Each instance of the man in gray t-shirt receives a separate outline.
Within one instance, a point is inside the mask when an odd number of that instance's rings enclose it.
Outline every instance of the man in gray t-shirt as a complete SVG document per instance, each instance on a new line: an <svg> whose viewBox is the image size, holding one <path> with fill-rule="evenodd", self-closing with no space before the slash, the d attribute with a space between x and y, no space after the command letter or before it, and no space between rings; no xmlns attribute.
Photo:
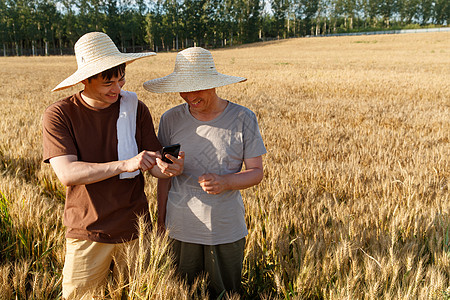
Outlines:
<svg viewBox="0 0 450 300"><path fill-rule="evenodd" d="M208 273L210 284L209 289L212 297L216 297L224 291L239 291L240 285L245 238L248 233L245 221L245 212L240 190L257 184L263 179L263 170L262 155L266 153L255 114L249 109L221 98L217 94L215 88L229 84L245 81L246 78L224 75L217 72L210 52L204 49L196 47L187 49L178 53L174 72L165 77L145 82L144 87L151 92L178 92L186 102L169 110L162 115L159 127L158 137L162 145L166 146L177 143L181 144L181 150L185 152L184 172L180 176L167 180L158 180L158 225L161 230L167 228L172 239L178 272L187 277L189 283L202 272Z"/></svg>

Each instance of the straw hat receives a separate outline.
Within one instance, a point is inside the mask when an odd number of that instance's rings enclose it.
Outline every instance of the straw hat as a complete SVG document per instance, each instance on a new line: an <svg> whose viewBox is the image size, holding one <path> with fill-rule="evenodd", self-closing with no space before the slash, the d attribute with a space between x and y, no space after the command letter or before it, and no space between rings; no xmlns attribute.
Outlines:
<svg viewBox="0 0 450 300"><path fill-rule="evenodd" d="M92 76L119 65L123 63L130 63L137 59L157 54L153 52L139 53L121 53L117 48L109 36L101 32L91 32L82 36L76 43L74 48L78 67L77 71L59 84L51 91L58 91L72 86Z"/></svg>
<svg viewBox="0 0 450 300"><path fill-rule="evenodd" d="M188 92L209 89L223 86L244 81L246 80L246 78L227 75L222 74L217 72L211 53L207 50L200 47L192 47L177 53L174 72L164 77L146 81L143 85L146 90L156 93L181 92Z"/></svg>

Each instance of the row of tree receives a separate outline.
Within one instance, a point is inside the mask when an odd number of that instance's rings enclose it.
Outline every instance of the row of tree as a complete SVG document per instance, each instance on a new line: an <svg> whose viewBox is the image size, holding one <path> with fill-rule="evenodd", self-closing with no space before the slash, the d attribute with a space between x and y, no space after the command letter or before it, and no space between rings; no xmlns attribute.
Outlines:
<svg viewBox="0 0 450 300"><path fill-rule="evenodd" d="M450 25L450 1L446 0L55 0L0 0L0 43L2 47L0 55L43 55L72 53L74 43L82 34L92 31L105 31L123 51L136 51L149 50L158 51L184 48L195 45L207 47L220 47L269 39L294 37L345 32L428 26Z"/></svg>

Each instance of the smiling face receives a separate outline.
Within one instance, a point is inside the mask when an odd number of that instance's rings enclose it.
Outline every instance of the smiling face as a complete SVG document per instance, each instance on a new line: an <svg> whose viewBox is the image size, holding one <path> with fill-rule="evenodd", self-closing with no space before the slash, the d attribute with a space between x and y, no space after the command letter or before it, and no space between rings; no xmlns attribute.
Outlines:
<svg viewBox="0 0 450 300"><path fill-rule="evenodd" d="M217 103L218 99L214 88L212 89L202 90L190 92L181 92L180 95L188 104L191 112L207 112L211 109L214 109Z"/></svg>
<svg viewBox="0 0 450 300"><path fill-rule="evenodd" d="M190 113L197 119L203 121L209 121L215 118L221 114L227 106L228 102L217 95L215 88L190 92L181 92L180 95L188 104Z"/></svg>
<svg viewBox="0 0 450 300"><path fill-rule="evenodd" d="M106 108L117 101L119 97L120 92L125 83L125 72L124 72L118 76L113 76L109 79L101 76L97 76L96 78L86 79L81 82L85 85L85 89L82 93L83 100L92 107L101 109Z"/></svg>

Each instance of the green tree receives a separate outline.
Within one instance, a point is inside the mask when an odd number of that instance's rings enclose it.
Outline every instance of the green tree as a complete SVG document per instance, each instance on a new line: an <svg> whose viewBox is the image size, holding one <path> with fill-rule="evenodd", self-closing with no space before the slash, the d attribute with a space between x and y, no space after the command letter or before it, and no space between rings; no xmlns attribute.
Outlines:
<svg viewBox="0 0 450 300"><path fill-rule="evenodd" d="M400 16L400 19L403 25L409 24L413 23L419 19L420 12L419 9L419 0L398 0L397 4L398 6L398 12Z"/></svg>
<svg viewBox="0 0 450 300"><path fill-rule="evenodd" d="M206 26L208 18L205 12L207 5L207 0L185 0L183 6L184 9L182 13L184 26L187 37L192 39L194 45L199 46L204 44L205 33L207 30Z"/></svg>
<svg viewBox="0 0 450 300"><path fill-rule="evenodd" d="M7 54L7 50L9 42L10 44L10 39L9 32L10 32L8 24L9 24L9 9L4 0L0 0L0 36L1 50L4 56L8 55Z"/></svg>
<svg viewBox="0 0 450 300"><path fill-rule="evenodd" d="M420 10L419 18L420 22L422 25L426 25L430 23L432 20L433 15L433 11L434 1L432 0L419 0L419 8L420 6L419 12Z"/></svg>
<svg viewBox="0 0 450 300"><path fill-rule="evenodd" d="M227 30L226 39L226 45L233 45L237 36L238 36L239 13L238 8L238 1L240 0L225 0L224 15L225 15L224 20L224 25L226 32Z"/></svg>
<svg viewBox="0 0 450 300"><path fill-rule="evenodd" d="M379 7L380 3L379 2L383 0L362 0L361 5L362 14L364 15L367 23L369 27L377 27L379 26L378 22L379 12Z"/></svg>
<svg viewBox="0 0 450 300"><path fill-rule="evenodd" d="M54 2L46 0L43 0L37 3L35 22L37 23L37 27L40 32L39 37L42 41L44 43L45 55L49 55L49 48L50 46L54 49L54 53L57 47L56 42L56 33L58 30L61 23L61 15L57 10Z"/></svg>
<svg viewBox="0 0 450 300"><path fill-rule="evenodd" d="M384 0L379 2L379 12L384 22L384 26L388 28L391 26L391 22L392 18L397 12L397 0Z"/></svg>
<svg viewBox="0 0 450 300"><path fill-rule="evenodd" d="M147 36L150 45L153 50L157 52L162 48L164 48L164 35L163 20L164 16L163 5L162 0L157 0L150 12L147 16L146 19Z"/></svg>
<svg viewBox="0 0 450 300"><path fill-rule="evenodd" d="M353 23L354 20L358 10L357 6L357 2L354 0L334 0L331 5L332 5L332 10L336 18L337 17L343 17L344 19L344 23L343 25L346 30L353 29L354 26Z"/></svg>
<svg viewBox="0 0 450 300"><path fill-rule="evenodd" d="M440 25L444 25L445 24L450 25L450 2L447 0L435 0L435 3L433 13L433 18L434 24Z"/></svg>
<svg viewBox="0 0 450 300"><path fill-rule="evenodd" d="M286 30L285 26L287 15L288 10L290 5L289 0L270 0L270 3L273 15L274 21L274 29L278 38L282 37L286 37Z"/></svg>
<svg viewBox="0 0 450 300"><path fill-rule="evenodd" d="M300 25L300 31L303 36L307 35L312 34L312 30L314 26L314 19L318 16L320 4L320 0L298 0L295 4L295 13L298 18L302 20L299 25Z"/></svg>
<svg viewBox="0 0 450 300"><path fill-rule="evenodd" d="M243 42L256 42L259 38L259 34L261 27L261 16L263 5L260 0L243 0L243 19L242 30L241 30L243 38Z"/></svg>
<svg viewBox="0 0 450 300"><path fill-rule="evenodd" d="M180 45L179 41L181 36L180 36L182 28L181 23L181 10L182 4L180 4L178 0L164 0L164 6L166 14L165 22L166 30L166 39L168 44L171 44L171 47L178 50Z"/></svg>

